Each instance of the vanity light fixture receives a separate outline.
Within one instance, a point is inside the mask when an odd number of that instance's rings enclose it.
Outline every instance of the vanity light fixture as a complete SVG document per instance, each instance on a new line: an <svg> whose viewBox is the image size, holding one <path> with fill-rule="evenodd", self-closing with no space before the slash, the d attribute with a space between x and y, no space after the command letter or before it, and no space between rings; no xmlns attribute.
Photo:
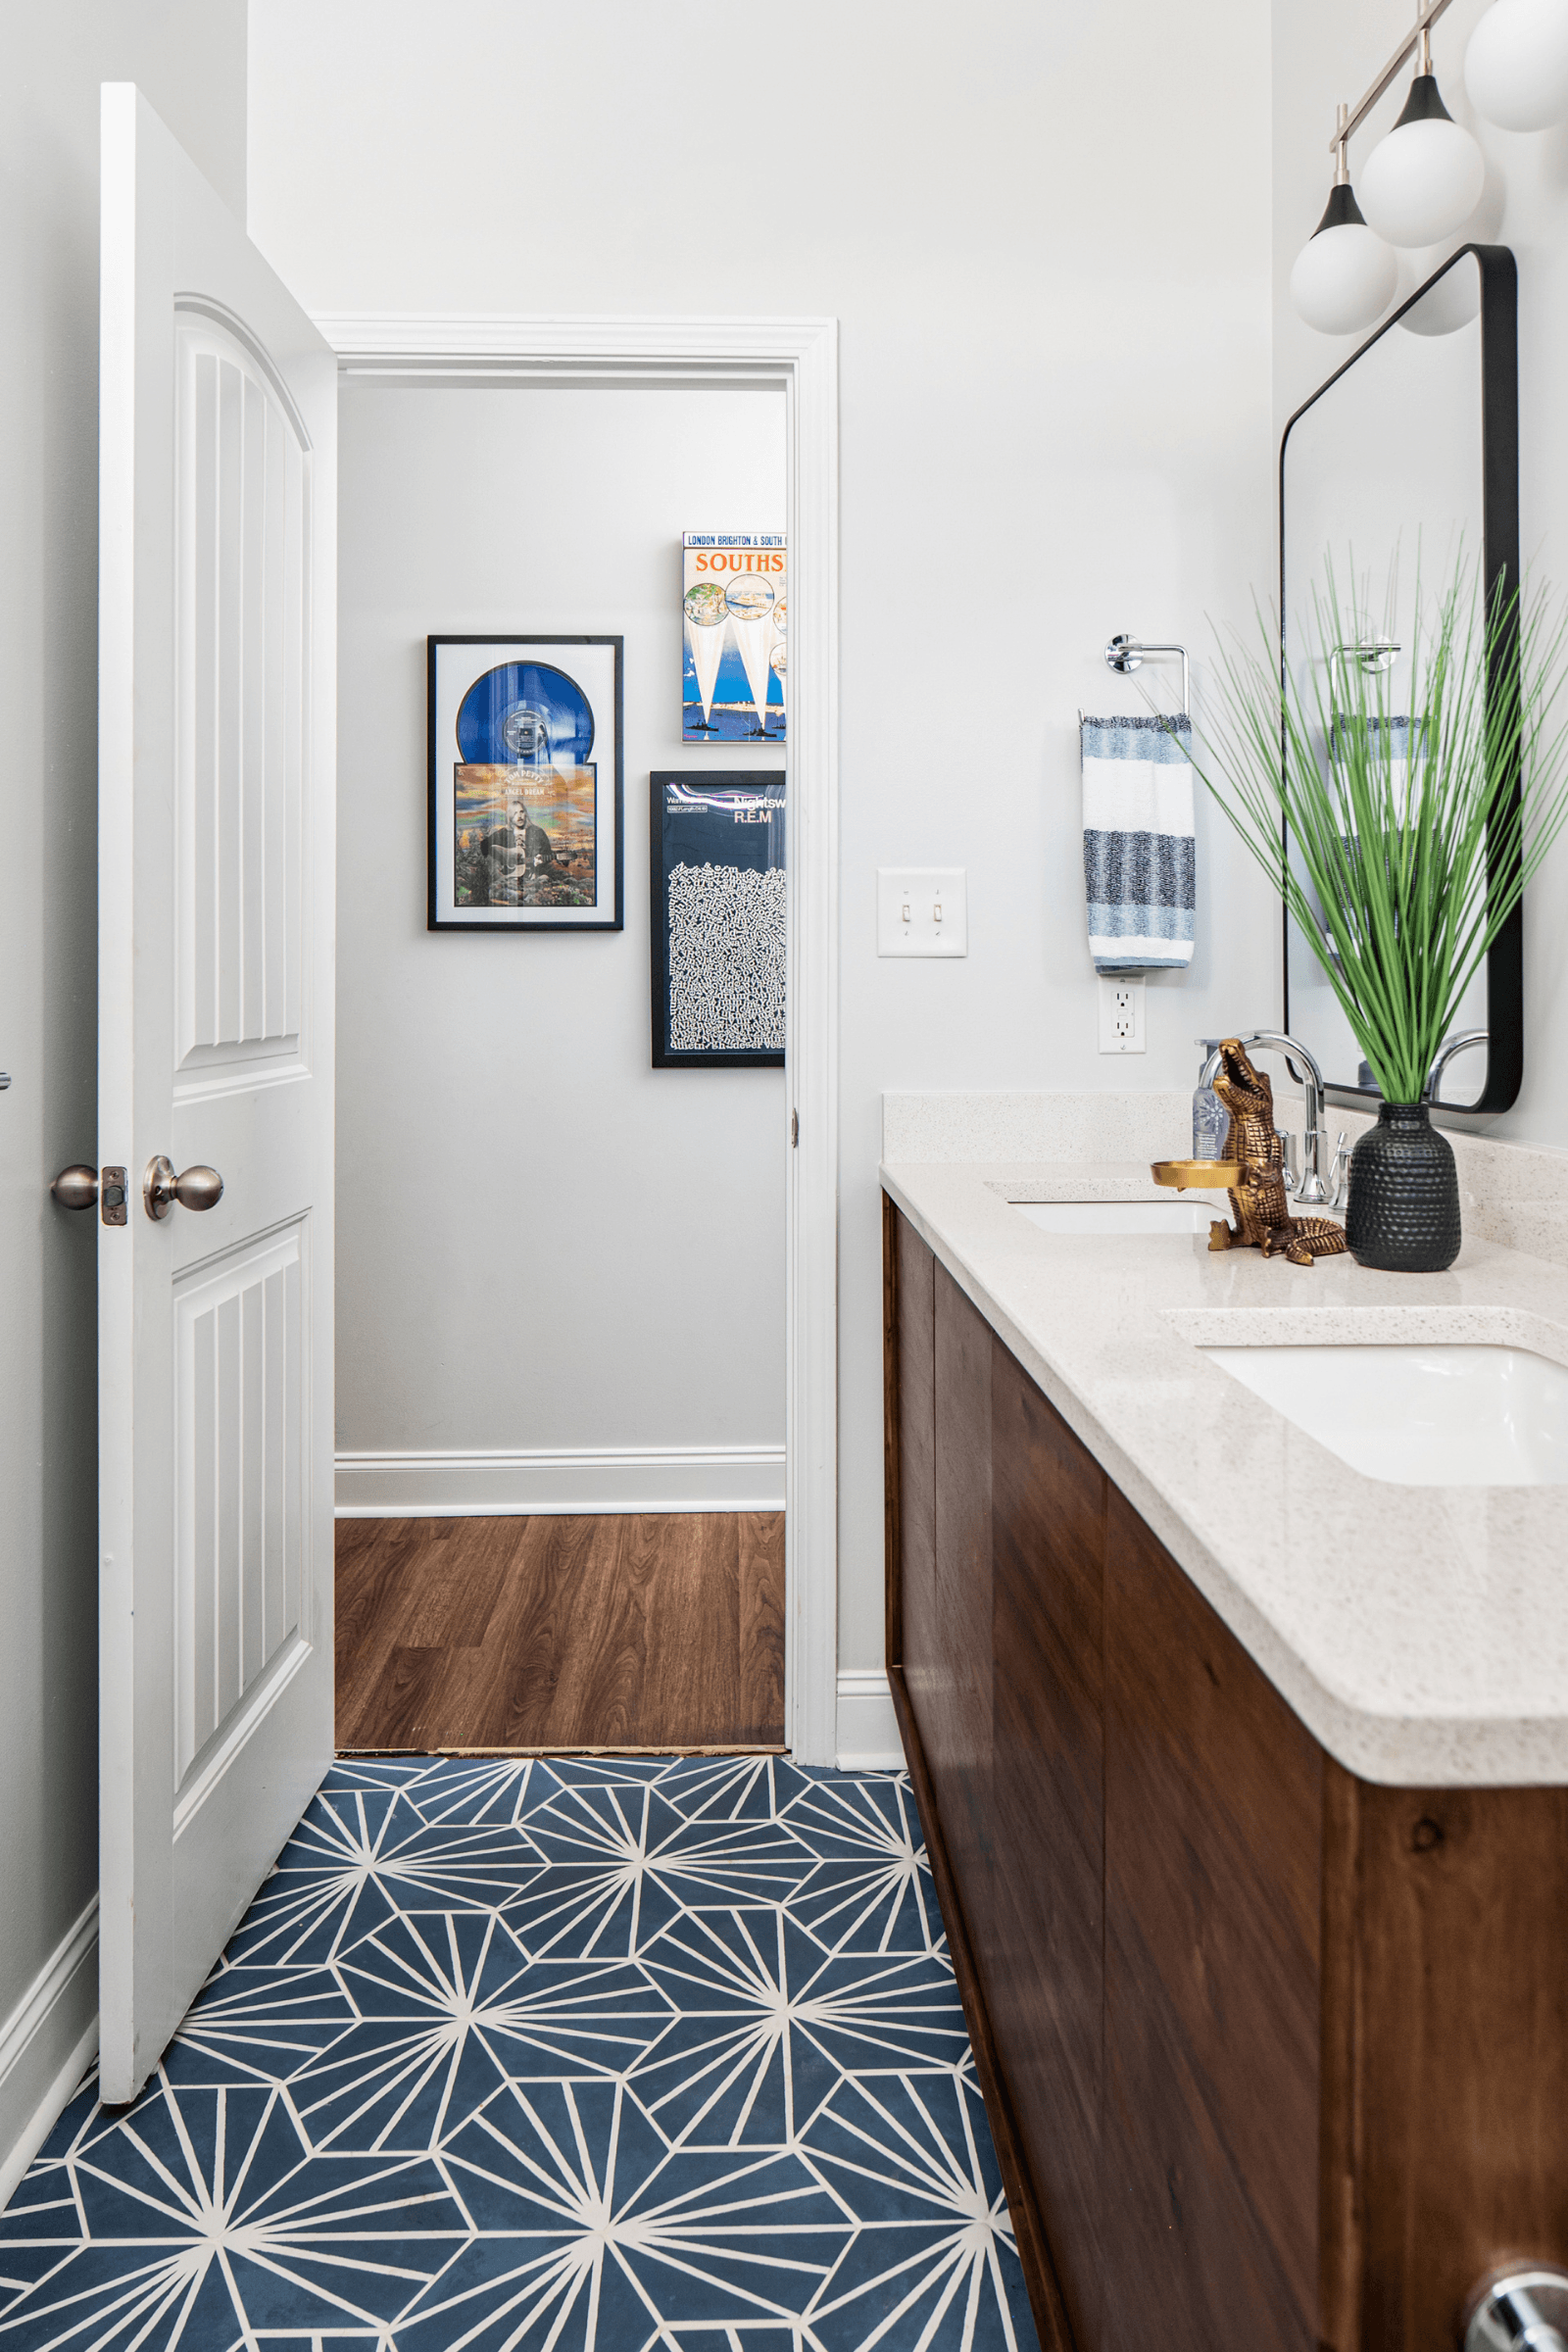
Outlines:
<svg viewBox="0 0 1568 2352"><path fill-rule="evenodd" d="M1439 268L1446 258L1442 246L1428 254L1415 256L1413 274L1418 281L1439 270L1425 294L1400 313L1398 323L1403 332L1429 338L1448 335L1474 320L1481 314L1481 276L1474 263Z"/></svg>
<svg viewBox="0 0 1568 2352"><path fill-rule="evenodd" d="M1338 115L1335 181L1321 221L1295 261L1289 288L1294 308L1307 324L1324 333L1348 334L1369 326L1393 299L1398 267L1393 249L1366 223L1350 184L1347 152L1349 111L1342 103Z"/></svg>
<svg viewBox="0 0 1568 2352"><path fill-rule="evenodd" d="M1541 130L1568 118L1568 0L1495 0L1471 36L1465 59L1464 74L1467 91L1476 111L1486 120L1508 130Z"/></svg>
<svg viewBox="0 0 1568 2352"><path fill-rule="evenodd" d="M1361 196L1366 218L1376 231L1394 246L1418 248L1436 244L1461 227L1479 202L1485 178L1485 160L1475 139L1449 117L1432 68L1430 30L1449 0L1426 0L1412 32L1348 121L1351 130L1392 81L1413 49L1417 54L1416 70L1406 103L1395 127L1374 147L1361 172Z"/></svg>

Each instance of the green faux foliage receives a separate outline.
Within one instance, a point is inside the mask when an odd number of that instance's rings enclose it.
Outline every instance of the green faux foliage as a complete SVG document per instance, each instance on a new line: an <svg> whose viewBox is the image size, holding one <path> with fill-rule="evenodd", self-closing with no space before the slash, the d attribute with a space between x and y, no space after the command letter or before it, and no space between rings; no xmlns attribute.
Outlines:
<svg viewBox="0 0 1568 2352"><path fill-rule="evenodd" d="M1473 570L1462 564L1435 604L1416 591L1408 666L1372 673L1339 649L1368 645L1389 628L1354 592L1342 602L1331 563L1292 675L1275 627L1258 612L1261 652L1221 649L1218 722L1206 730L1207 760L1176 733L1195 768L1275 888L1326 974L1386 1102L1416 1103L1466 989L1568 817L1568 729L1559 713L1568 624L1544 595L1495 599L1483 622ZM1385 616L1396 611L1396 580L1391 572Z"/></svg>

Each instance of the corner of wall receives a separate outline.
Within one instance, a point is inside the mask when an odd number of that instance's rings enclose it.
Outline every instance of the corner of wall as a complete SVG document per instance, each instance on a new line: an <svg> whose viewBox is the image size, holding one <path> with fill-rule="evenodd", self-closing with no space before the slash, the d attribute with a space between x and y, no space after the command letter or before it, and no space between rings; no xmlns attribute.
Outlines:
<svg viewBox="0 0 1568 2352"><path fill-rule="evenodd" d="M95 1893L0 2026L0 2209L7 2203L80 2082L98 2048L98 1898Z"/></svg>
<svg viewBox="0 0 1568 2352"><path fill-rule="evenodd" d="M905 1759L886 1672L879 1670L840 1670L837 1679L836 1758L838 1769L853 1771L903 1769Z"/></svg>

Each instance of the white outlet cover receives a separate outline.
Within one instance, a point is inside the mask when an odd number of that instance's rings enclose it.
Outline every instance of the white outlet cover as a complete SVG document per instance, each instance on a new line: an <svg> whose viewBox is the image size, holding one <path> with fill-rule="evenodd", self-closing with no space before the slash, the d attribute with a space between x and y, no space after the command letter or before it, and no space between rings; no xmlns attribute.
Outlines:
<svg viewBox="0 0 1568 2352"><path fill-rule="evenodd" d="M1145 980L1139 975L1100 975L1098 980L1099 1002L1099 1049L1102 1054L1143 1054L1147 1051L1145 1020Z"/></svg>
<svg viewBox="0 0 1568 2352"><path fill-rule="evenodd" d="M877 868L877 953L882 957L962 957L967 952L966 868Z"/></svg>

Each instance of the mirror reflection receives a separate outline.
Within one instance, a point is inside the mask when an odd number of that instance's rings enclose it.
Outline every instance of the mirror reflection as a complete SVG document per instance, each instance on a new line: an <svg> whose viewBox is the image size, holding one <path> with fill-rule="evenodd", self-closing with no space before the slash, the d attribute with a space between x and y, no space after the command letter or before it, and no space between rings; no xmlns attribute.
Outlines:
<svg viewBox="0 0 1568 2352"><path fill-rule="evenodd" d="M1356 356L1288 426L1282 458L1282 617L1286 655L1304 710L1333 714L1379 707L1396 738L1408 717L1417 597L1428 607L1465 564L1478 590L1488 555L1484 450L1482 287L1478 259L1465 252L1438 275L1419 303ZM1286 936L1286 1028L1315 1054L1328 1085L1375 1094L1375 1082L1318 958L1291 921ZM1453 1106L1474 1106L1486 1089L1490 986L1485 966L1469 985L1447 1029L1446 1062L1432 1098ZM1342 632L1321 625L1322 598L1332 571L1342 613L1355 617Z"/></svg>

